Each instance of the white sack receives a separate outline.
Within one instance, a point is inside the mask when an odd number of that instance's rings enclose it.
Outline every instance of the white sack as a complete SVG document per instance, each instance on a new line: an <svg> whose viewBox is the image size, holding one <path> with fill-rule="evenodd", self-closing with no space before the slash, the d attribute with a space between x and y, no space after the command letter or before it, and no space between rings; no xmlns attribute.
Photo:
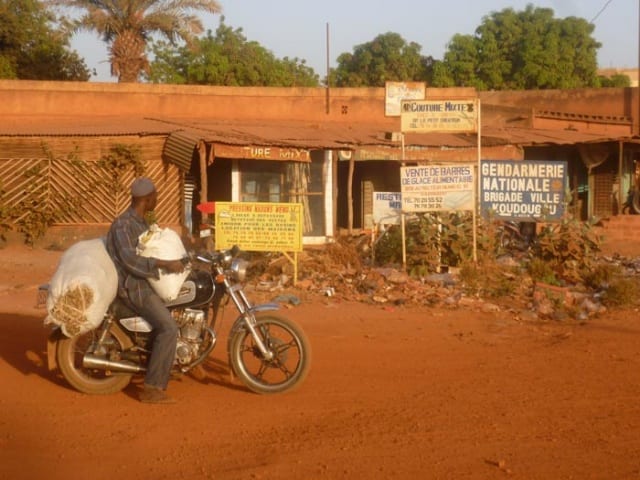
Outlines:
<svg viewBox="0 0 640 480"><path fill-rule="evenodd" d="M146 232L140 235L137 248L137 253L142 256L147 257L151 257L163 260L178 260L186 256L187 252L178 234L169 228L162 229L155 225ZM159 279L151 278L148 279L155 292L166 302L176 299L184 282L189 273L186 269L180 273L170 273L160 272Z"/></svg>
<svg viewBox="0 0 640 480"><path fill-rule="evenodd" d="M64 334L70 337L84 333L99 326L109 306L116 297L118 281L116 268L105 247L104 240L99 238L90 240L81 241L71 246L62 256L56 271L51 280L46 304L48 313L44 323L53 323L60 326Z"/></svg>

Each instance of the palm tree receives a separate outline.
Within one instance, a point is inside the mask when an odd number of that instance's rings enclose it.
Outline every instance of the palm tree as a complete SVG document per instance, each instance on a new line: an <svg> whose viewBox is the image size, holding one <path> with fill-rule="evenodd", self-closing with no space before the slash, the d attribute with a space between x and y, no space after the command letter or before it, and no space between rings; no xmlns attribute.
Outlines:
<svg viewBox="0 0 640 480"><path fill-rule="evenodd" d="M119 82L138 82L141 73L148 72L149 64L145 47L154 33L165 37L174 45L178 39L190 44L197 35L203 32L202 22L190 11L202 11L210 13L221 13L221 5L215 0L47 0L49 5L74 8L84 11L83 16L71 23L74 31L84 30L97 32L108 46L112 75L118 77Z"/></svg>

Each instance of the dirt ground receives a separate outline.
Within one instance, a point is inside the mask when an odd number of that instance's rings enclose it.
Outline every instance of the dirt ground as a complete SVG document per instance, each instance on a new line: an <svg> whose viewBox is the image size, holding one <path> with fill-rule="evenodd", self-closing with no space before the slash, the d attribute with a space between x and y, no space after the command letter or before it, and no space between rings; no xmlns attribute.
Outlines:
<svg viewBox="0 0 640 480"><path fill-rule="evenodd" d="M241 387L229 375L224 334L199 380L189 375L171 382L169 392L179 400L176 405L148 405L137 402L135 384L120 394L103 397L84 396L68 387L62 378L46 369L45 342L49 330L43 326L44 311L34 308L37 286L51 278L61 253L9 245L0 252L0 479L194 479L426 479L640 479L640 321L636 310L609 312L583 323L522 320L508 310L486 313L464 310L355 303L339 297L303 296L301 305L283 311L306 330L313 348L313 364L307 381L295 392L274 396L259 396ZM231 325L232 311L226 311L224 326Z"/></svg>

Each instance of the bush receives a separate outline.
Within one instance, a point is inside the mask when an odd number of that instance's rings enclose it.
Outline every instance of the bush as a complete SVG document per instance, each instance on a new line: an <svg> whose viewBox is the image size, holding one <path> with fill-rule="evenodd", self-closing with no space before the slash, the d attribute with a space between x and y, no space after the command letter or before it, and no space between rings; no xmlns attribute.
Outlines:
<svg viewBox="0 0 640 480"><path fill-rule="evenodd" d="M489 260L476 263L471 261L463 263L460 267L459 278L468 294L484 296L496 298L513 295L520 284L513 279L518 276L520 272L514 272L512 267L505 267Z"/></svg>
<svg viewBox="0 0 640 480"><path fill-rule="evenodd" d="M576 283L582 281L584 276L594 268L595 255L600 249L601 240L592 227L596 222L583 222L574 219L571 215L567 215L559 223L547 224L538 235L533 255L540 260L548 263L558 279Z"/></svg>
<svg viewBox="0 0 640 480"><path fill-rule="evenodd" d="M602 298L602 302L605 306L612 307L634 306L638 304L638 296L639 282L636 278L619 277L612 280L608 287L604 292Z"/></svg>

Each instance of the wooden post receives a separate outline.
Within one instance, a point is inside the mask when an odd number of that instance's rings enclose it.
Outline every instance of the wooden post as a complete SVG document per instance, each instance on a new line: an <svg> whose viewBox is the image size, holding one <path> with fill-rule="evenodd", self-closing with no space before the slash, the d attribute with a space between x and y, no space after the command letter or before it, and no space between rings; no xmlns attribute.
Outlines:
<svg viewBox="0 0 640 480"><path fill-rule="evenodd" d="M199 140L198 147L200 170L200 186L201 184L199 202L204 203L208 201L208 189L207 166L207 159L206 144L203 140Z"/></svg>
<svg viewBox="0 0 640 480"><path fill-rule="evenodd" d="M353 228L353 218L354 214L353 209L353 178L355 163L354 156L353 152L349 160L348 183L347 189L348 203L348 230L349 234L352 234Z"/></svg>
<svg viewBox="0 0 640 480"><path fill-rule="evenodd" d="M331 172L332 170L332 201L333 209L332 220L333 222L331 231L333 237L336 237L338 232L338 196L339 192L338 183L338 178L339 156L338 151L335 150L330 152L332 165Z"/></svg>
<svg viewBox="0 0 640 480"><path fill-rule="evenodd" d="M201 183L200 196L200 203L203 204L208 201L208 183L207 168L208 164L207 159L207 148L206 143L201 139L198 144L198 149L200 169L200 179ZM204 247L209 251L213 251L215 247L213 239L210 235L204 241ZM202 224L210 224L210 214L202 212Z"/></svg>
<svg viewBox="0 0 640 480"><path fill-rule="evenodd" d="M618 207L617 215L621 214L624 203L626 200L626 194L623 190L623 175L624 153L624 142L619 140L618 145L618 198L616 199Z"/></svg>

